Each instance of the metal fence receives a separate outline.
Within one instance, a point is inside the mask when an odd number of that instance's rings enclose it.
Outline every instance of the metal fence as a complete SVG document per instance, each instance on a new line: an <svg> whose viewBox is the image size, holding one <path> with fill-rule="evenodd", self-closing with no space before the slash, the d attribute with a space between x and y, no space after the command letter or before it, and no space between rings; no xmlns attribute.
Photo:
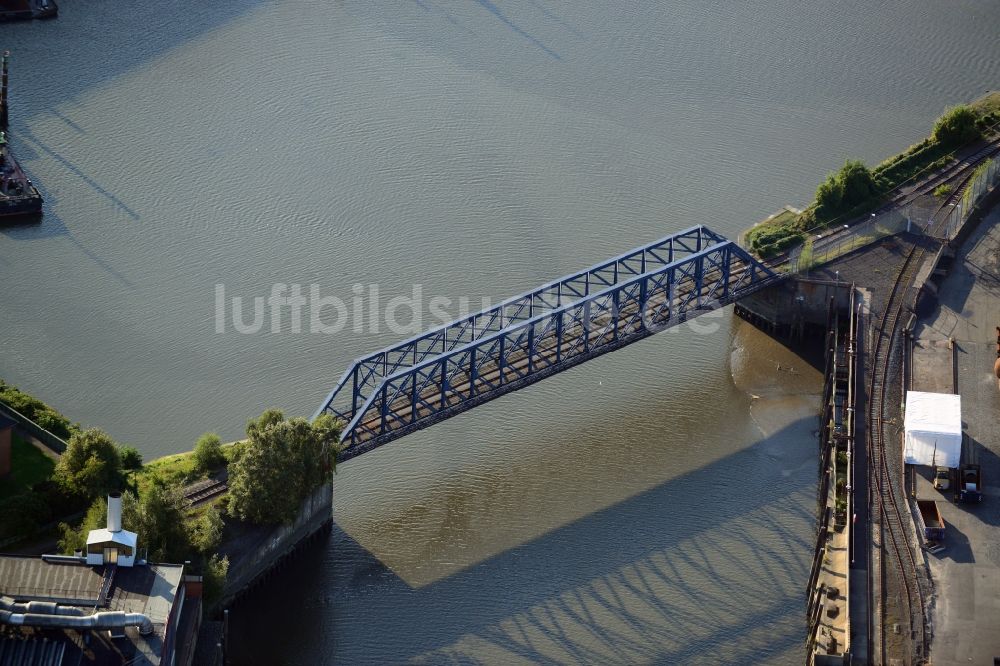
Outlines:
<svg viewBox="0 0 1000 666"><path fill-rule="evenodd" d="M801 245L791 250L784 270L790 273L807 274L811 268L825 264L849 253L893 235L906 231L929 233L932 222L938 218L939 204L926 205L918 201L903 208L890 210L879 215L873 214L870 219L849 227L845 225L824 230L811 236ZM966 184L958 201L949 205L951 209L939 234L944 240L952 240L980 201L1000 183L1000 158L993 158L980 165Z"/></svg>
<svg viewBox="0 0 1000 666"><path fill-rule="evenodd" d="M985 162L977 168L972 177L966 185L958 202L954 204L942 232L942 237L948 240L952 240L961 228L963 223L967 219L981 199L1000 183L1000 159L994 158Z"/></svg>
<svg viewBox="0 0 1000 666"><path fill-rule="evenodd" d="M887 237L906 231L912 226L908 208L891 210L880 215L874 215L868 220L849 227L845 225L828 229L811 236L801 245L790 251L788 259L787 272L799 274L807 273L813 267L828 263L842 256Z"/></svg>

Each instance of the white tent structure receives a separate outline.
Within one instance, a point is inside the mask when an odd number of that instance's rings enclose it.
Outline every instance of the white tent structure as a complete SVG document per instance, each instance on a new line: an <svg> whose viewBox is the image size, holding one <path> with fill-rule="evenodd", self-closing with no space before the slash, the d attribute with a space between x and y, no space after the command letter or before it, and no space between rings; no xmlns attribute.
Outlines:
<svg viewBox="0 0 1000 666"><path fill-rule="evenodd" d="M960 395L911 391L907 391L904 426L905 430L904 459L907 464L950 467L955 469L960 465L962 442L961 402Z"/></svg>

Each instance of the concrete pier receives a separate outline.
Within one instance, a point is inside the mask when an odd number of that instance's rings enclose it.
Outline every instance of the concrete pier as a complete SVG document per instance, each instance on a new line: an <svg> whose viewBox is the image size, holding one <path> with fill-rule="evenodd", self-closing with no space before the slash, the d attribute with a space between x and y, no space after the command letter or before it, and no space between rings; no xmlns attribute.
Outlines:
<svg viewBox="0 0 1000 666"><path fill-rule="evenodd" d="M863 297L850 284L839 291L848 293L847 308L832 307L840 294L830 296L829 324L825 341L825 377L819 439L821 460L818 499L819 526L808 588L807 619L809 629L808 640L811 663L828 665L851 663L851 659L864 659L868 655L864 606L864 587L856 584L855 577L866 578L865 566L856 567L855 531L858 499L864 504L866 497L856 492L856 410L859 381L859 366L861 321L859 304ZM860 592L861 599L854 598Z"/></svg>
<svg viewBox="0 0 1000 666"><path fill-rule="evenodd" d="M332 487L329 481L315 490L303 503L293 521L287 524L249 528L227 538L220 548L220 554L228 557L230 562L229 573L223 595L215 608L221 608L233 605L244 595L293 555L297 548L330 528L332 521Z"/></svg>
<svg viewBox="0 0 1000 666"><path fill-rule="evenodd" d="M770 334L791 339L802 339L806 334L807 329L818 329L820 335L824 335L829 323L830 311L849 311L853 286L849 282L836 279L795 277L788 279L773 287L761 291L744 298L735 306L735 313Z"/></svg>

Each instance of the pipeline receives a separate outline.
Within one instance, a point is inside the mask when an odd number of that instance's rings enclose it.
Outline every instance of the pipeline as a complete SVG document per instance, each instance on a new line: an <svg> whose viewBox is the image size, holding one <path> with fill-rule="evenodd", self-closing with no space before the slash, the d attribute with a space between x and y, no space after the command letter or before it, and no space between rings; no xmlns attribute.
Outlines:
<svg viewBox="0 0 1000 666"><path fill-rule="evenodd" d="M5 597L0 597L0 612L42 614L72 616L83 616L85 612L80 609L67 606L62 606L54 602L32 601L25 603L17 603Z"/></svg>
<svg viewBox="0 0 1000 666"><path fill-rule="evenodd" d="M51 602L32 601L26 604L11 603L0 597L0 624L48 628L87 630L118 629L136 625L141 635L148 635L154 632L153 624L149 617L141 613L127 613L120 611L107 611L84 615L79 609L61 606Z"/></svg>

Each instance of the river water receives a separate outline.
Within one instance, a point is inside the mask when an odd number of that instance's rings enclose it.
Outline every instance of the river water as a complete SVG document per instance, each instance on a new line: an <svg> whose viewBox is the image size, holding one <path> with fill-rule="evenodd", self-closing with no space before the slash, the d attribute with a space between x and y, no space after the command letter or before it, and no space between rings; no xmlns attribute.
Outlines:
<svg viewBox="0 0 1000 666"><path fill-rule="evenodd" d="M807 202L818 179L849 156L874 162L921 138L946 105L977 96L1000 81L1000 4L985 2L675 2L591 3L547 0L130 2L62 0L58 21L0 26L0 46L13 49L11 137L20 159L47 199L42 225L0 231L0 278L4 287L0 376L42 397L85 425L99 425L149 457L184 450L207 429L235 439L247 418L270 406L309 416L354 357L408 335L385 322L387 300L414 293L460 299L502 298L698 222L730 236L786 203ZM242 663L801 663L804 628L802 599L814 526L815 423L820 377L804 361L726 312L693 326L684 325L342 465L335 483L335 533L234 613L235 650ZM307 317L297 330L288 310L263 310L260 331L242 334L232 322L231 299L267 298L277 283L301 286L352 305L339 333L316 333Z"/></svg>

